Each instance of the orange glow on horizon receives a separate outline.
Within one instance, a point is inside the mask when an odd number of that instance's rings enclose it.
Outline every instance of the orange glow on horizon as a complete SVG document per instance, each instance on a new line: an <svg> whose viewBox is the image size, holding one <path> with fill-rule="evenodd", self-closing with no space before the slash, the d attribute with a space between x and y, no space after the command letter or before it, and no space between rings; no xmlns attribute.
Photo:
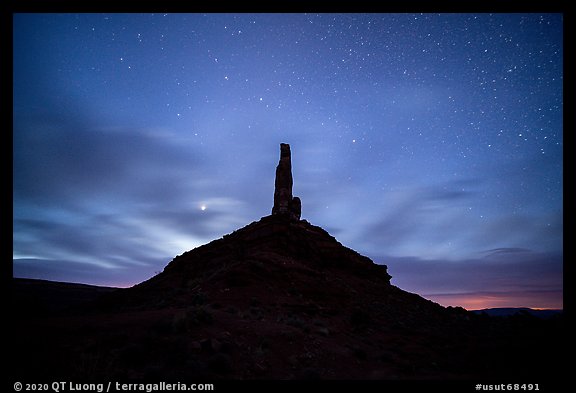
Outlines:
<svg viewBox="0 0 576 393"><path fill-rule="evenodd" d="M557 296L545 296L535 297L533 293L525 293L520 292L516 293L480 293L472 293L468 294L464 293L456 294L436 294L424 295L424 297L446 307L450 306L455 307L461 307L467 310L474 310L492 308L516 308L525 307L535 309L563 309L563 304L562 299L558 299Z"/></svg>

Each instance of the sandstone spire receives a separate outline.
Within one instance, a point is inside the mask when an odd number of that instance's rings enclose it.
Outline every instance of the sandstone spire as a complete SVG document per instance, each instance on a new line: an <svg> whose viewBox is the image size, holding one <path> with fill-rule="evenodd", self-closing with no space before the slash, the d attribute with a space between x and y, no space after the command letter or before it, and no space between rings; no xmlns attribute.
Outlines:
<svg viewBox="0 0 576 393"><path fill-rule="evenodd" d="M274 205L272 211L272 215L283 215L295 220L299 220L301 215L301 202L299 198L292 196L292 192L293 180L291 170L291 156L290 145L285 143L280 143L280 160L276 170L275 184L274 201Z"/></svg>

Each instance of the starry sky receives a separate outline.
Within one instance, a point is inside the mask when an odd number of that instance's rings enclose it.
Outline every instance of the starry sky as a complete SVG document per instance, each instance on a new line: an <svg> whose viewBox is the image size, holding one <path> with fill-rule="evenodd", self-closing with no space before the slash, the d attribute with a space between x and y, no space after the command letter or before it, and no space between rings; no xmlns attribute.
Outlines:
<svg viewBox="0 0 576 393"><path fill-rule="evenodd" d="M156 275L172 258L270 214L273 203L274 179L281 141L291 144L295 195L302 199L302 218L327 230L346 246L388 266L393 284L447 306L563 308L563 19L561 14L307 14L301 13L249 14L13 14L13 276L127 287Z"/></svg>

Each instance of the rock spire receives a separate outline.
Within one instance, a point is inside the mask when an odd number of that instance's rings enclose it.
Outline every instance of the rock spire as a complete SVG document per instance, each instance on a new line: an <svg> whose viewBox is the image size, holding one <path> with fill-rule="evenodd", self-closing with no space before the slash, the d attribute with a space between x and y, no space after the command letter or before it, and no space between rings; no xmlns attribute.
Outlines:
<svg viewBox="0 0 576 393"><path fill-rule="evenodd" d="M272 215L279 215L286 216L294 220L300 220L301 214L301 203L300 198L292 196L292 192L293 180L291 170L291 156L290 145L285 143L280 143L280 158L278 166L276 168L275 186L274 197L274 205L272 211Z"/></svg>

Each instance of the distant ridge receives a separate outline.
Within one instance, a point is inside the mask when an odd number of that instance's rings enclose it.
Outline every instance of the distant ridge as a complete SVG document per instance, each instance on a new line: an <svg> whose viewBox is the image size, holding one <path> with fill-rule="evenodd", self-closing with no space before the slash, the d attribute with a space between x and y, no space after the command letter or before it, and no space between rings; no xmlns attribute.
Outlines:
<svg viewBox="0 0 576 393"><path fill-rule="evenodd" d="M472 312L480 315L483 314L496 317L504 317L516 315L529 315L544 319L547 319L563 314L563 310L559 309L536 309L521 307L523 308L491 308L476 310L469 310Z"/></svg>
<svg viewBox="0 0 576 393"><path fill-rule="evenodd" d="M115 291L117 288L90 285L85 284L61 282L37 279L21 278L12 278L12 307L16 313L28 313L32 312L40 314L58 312L80 304L86 303L94 300L105 294Z"/></svg>

